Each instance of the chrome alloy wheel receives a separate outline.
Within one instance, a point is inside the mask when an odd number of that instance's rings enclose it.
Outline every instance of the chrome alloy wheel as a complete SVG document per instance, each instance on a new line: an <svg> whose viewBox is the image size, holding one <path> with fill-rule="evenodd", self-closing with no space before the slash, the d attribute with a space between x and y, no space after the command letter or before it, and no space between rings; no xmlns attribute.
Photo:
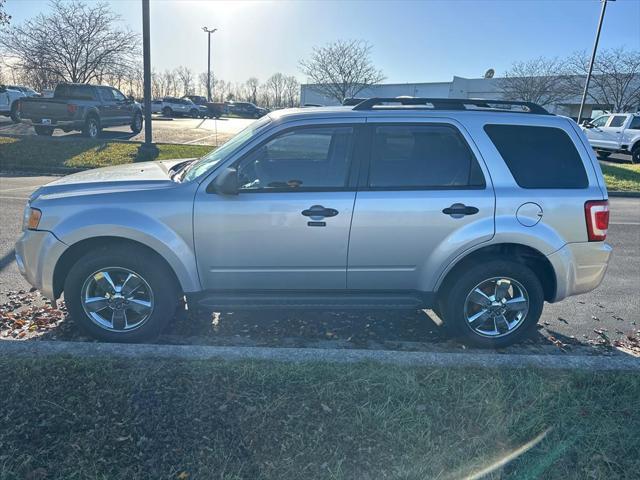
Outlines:
<svg viewBox="0 0 640 480"><path fill-rule="evenodd" d="M96 121L95 120L91 120L90 119L88 128L89 138L93 138L97 137L98 133L98 126Z"/></svg>
<svg viewBox="0 0 640 480"><path fill-rule="evenodd" d="M529 297L527 291L520 283L513 279L504 277L493 277L482 282L472 289L465 299L464 314L469 327L478 335L495 338L504 336L511 333L522 324L527 315L529 308Z"/></svg>
<svg viewBox="0 0 640 480"><path fill-rule="evenodd" d="M125 268L117 267L108 267L95 272L86 279L81 290L81 300L84 311L95 324L104 329L115 332L124 332L136 329L143 325L152 314L154 307L153 293L148 283L138 274Z"/></svg>

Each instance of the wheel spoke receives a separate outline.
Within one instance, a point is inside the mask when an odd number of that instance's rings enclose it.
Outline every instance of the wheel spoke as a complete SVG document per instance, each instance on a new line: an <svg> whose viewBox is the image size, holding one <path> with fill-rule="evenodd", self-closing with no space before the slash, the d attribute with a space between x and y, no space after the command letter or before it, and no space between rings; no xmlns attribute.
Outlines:
<svg viewBox="0 0 640 480"><path fill-rule="evenodd" d="M468 321L472 328L476 328L482 325L486 320L490 318L489 310L484 309L479 312L475 314L468 318Z"/></svg>
<svg viewBox="0 0 640 480"><path fill-rule="evenodd" d="M469 300L483 307L487 307L491 304L491 300L483 291L478 288L474 289L469 296Z"/></svg>
<svg viewBox="0 0 640 480"><path fill-rule="evenodd" d="M507 296L509 289L511 286L511 282L505 279L501 279L496 282L495 293L495 300L499 301L503 300Z"/></svg>
<svg viewBox="0 0 640 480"><path fill-rule="evenodd" d="M126 297L132 294L142 283L141 279L135 275L129 274L124 282L121 287L121 294Z"/></svg>
<svg viewBox="0 0 640 480"><path fill-rule="evenodd" d="M498 315L494 317L494 322L496 330L499 333L504 333L510 330L509 324L506 319L504 315Z"/></svg>
<svg viewBox="0 0 640 480"><path fill-rule="evenodd" d="M520 296L506 301L505 305L506 311L518 312L526 310L528 306L528 301L522 296Z"/></svg>
<svg viewBox="0 0 640 480"><path fill-rule="evenodd" d="M141 315L146 314L151 310L151 302L146 301L137 299L130 299L127 308Z"/></svg>
<svg viewBox="0 0 640 480"><path fill-rule="evenodd" d="M108 299L105 297L89 297L84 300L85 307L92 312L96 312L108 307Z"/></svg>
<svg viewBox="0 0 640 480"><path fill-rule="evenodd" d="M126 313L124 309L114 309L112 315L111 320L112 324L112 328L120 330L126 329L128 324L127 323L127 318Z"/></svg>
<svg viewBox="0 0 640 480"><path fill-rule="evenodd" d="M94 277L96 284L106 293L116 293L116 287L109 273L105 271L106 272L98 272Z"/></svg>

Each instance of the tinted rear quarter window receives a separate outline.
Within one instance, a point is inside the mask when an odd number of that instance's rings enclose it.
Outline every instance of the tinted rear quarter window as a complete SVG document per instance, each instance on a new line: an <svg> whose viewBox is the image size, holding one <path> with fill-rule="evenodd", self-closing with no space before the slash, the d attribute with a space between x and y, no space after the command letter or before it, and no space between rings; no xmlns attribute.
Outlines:
<svg viewBox="0 0 640 480"><path fill-rule="evenodd" d="M572 140L562 129L551 127L511 125L494 125L485 125L484 129L502 157L518 185L523 188L532 189L567 189L586 188L588 184L588 178L581 158Z"/></svg>
<svg viewBox="0 0 640 480"><path fill-rule="evenodd" d="M614 116L609 125L609 127L619 127L623 125L626 120L627 116Z"/></svg>

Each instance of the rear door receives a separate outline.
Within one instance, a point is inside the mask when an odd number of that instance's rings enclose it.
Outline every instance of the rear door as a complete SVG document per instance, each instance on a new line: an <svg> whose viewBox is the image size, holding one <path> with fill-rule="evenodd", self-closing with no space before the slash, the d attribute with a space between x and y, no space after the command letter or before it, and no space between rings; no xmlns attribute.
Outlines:
<svg viewBox="0 0 640 480"><path fill-rule="evenodd" d="M368 123L369 165L357 194L350 237L347 282L348 289L361 290L410 290L429 291L441 271L461 249L489 240L494 234L494 193L478 152L471 147L471 142L459 124L447 119L425 121L370 119Z"/></svg>
<svg viewBox="0 0 640 480"><path fill-rule="evenodd" d="M194 234L199 274L205 290L344 290L346 286L347 253L355 193L355 174L354 143L358 126L352 121L348 123L336 123L288 128L274 134L233 164L238 172L240 186L239 195L223 195L207 192L206 183L197 193L194 211Z"/></svg>
<svg viewBox="0 0 640 480"><path fill-rule="evenodd" d="M116 125L119 113L118 110L118 106L112 92L112 89L108 87L103 87L96 87L100 95L101 105L99 106L100 118L100 122L102 126L107 126Z"/></svg>

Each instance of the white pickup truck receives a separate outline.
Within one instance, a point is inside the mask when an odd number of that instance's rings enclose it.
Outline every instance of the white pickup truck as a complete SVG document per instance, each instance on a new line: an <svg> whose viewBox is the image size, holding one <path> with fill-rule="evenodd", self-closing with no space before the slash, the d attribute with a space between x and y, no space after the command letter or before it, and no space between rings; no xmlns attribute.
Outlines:
<svg viewBox="0 0 640 480"><path fill-rule="evenodd" d="M615 153L619 153L631 155L632 163L640 163L640 114L614 114L602 115L589 122L583 123L582 128L586 135L591 145L596 151L599 158L606 158Z"/></svg>
<svg viewBox="0 0 640 480"><path fill-rule="evenodd" d="M10 116L14 123L20 122L20 114L17 100L26 96L23 92L9 88L3 85L0 85L0 115Z"/></svg>

